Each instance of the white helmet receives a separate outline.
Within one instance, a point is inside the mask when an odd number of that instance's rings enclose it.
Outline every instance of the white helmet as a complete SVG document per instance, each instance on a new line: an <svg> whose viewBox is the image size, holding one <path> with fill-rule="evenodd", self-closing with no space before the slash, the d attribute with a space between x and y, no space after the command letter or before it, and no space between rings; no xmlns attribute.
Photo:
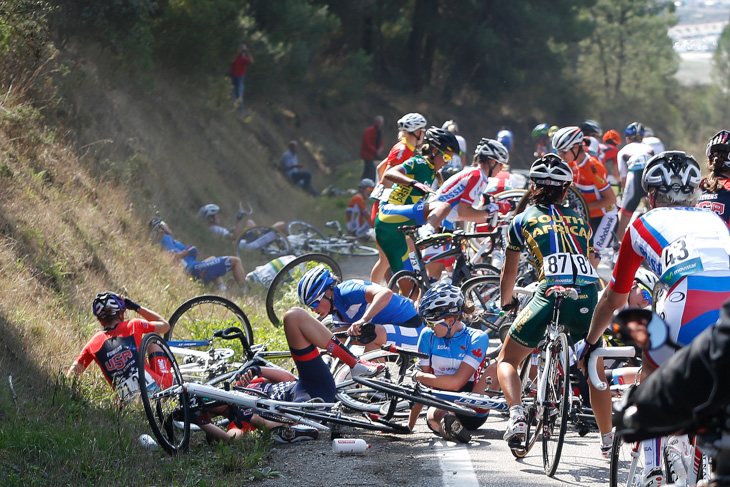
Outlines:
<svg viewBox="0 0 730 487"><path fill-rule="evenodd" d="M639 267L636 272L634 280L651 291L653 291L655 286L658 281L658 277L650 270L643 267Z"/></svg>
<svg viewBox="0 0 730 487"><path fill-rule="evenodd" d="M507 164L509 160L509 153L506 147L497 140L483 138L485 139L481 139L480 144L476 147L475 154L478 160L491 159L503 164Z"/></svg>
<svg viewBox="0 0 730 487"><path fill-rule="evenodd" d="M425 128L427 124L427 121L425 117L419 113L408 113L401 118L397 122L398 129L407 132L414 132L417 130Z"/></svg>
<svg viewBox="0 0 730 487"><path fill-rule="evenodd" d="M207 204L200 209L198 213L200 217L206 218L214 215L220 212L220 207L214 204Z"/></svg>
<svg viewBox="0 0 730 487"><path fill-rule="evenodd" d="M694 158L682 151L665 151L651 158L644 169L642 176L642 187L647 193L654 189L665 196L673 203L684 203L691 204L695 198L695 194L702 178L700 166Z"/></svg>
<svg viewBox="0 0 730 487"><path fill-rule="evenodd" d="M364 178L360 180L358 188L368 187L372 190L375 186L375 184L373 180L369 178Z"/></svg>
<svg viewBox="0 0 730 487"><path fill-rule="evenodd" d="M584 137L583 133L579 127L574 126L570 126L559 129L553 136L552 141L553 148L559 153L567 151L576 144L579 144L583 141Z"/></svg>
<svg viewBox="0 0 730 487"><path fill-rule="evenodd" d="M555 154L550 153L534 161L530 169L529 177L537 184L551 186L561 186L570 185L573 181L573 173L568 163Z"/></svg>
<svg viewBox="0 0 730 487"><path fill-rule="evenodd" d="M450 131L455 134L459 132L458 125L452 120L448 120L442 125L441 129ZM453 128L453 130L450 129Z"/></svg>

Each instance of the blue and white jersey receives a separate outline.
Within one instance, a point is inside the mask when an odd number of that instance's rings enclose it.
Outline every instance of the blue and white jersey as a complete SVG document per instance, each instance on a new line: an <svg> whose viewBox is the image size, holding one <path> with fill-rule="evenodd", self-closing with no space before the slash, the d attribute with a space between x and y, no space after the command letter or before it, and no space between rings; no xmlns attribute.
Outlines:
<svg viewBox="0 0 730 487"><path fill-rule="evenodd" d="M366 298L366 288L374 284L366 281L353 279L341 283L335 286L333 299L336 319L346 323L353 323L362 317L368 305ZM404 323L415 316L417 312L412 301L398 294L393 294L389 303L370 322L374 324L397 324Z"/></svg>
<svg viewBox="0 0 730 487"><path fill-rule="evenodd" d="M429 359L419 359L419 365L432 367L435 376L454 375L462 363L466 363L476 371L485 358L489 343L489 338L487 334L479 330L465 326L450 339L437 337L432 329L427 328L421 333L418 343L418 351L429 355Z"/></svg>
<svg viewBox="0 0 730 487"><path fill-rule="evenodd" d="M165 233L160 240L160 243L167 251L175 253L180 252L188 248L189 247L174 239L169 235ZM196 257L189 255L181 259L181 264L184 266L186 271L190 272L197 263Z"/></svg>

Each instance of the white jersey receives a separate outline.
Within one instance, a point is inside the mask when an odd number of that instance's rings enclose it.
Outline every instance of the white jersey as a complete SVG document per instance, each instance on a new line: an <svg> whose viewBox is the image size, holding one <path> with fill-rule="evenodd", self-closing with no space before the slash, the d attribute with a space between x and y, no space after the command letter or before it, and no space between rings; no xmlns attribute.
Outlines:
<svg viewBox="0 0 730 487"><path fill-rule="evenodd" d="M209 228L210 232L220 238L226 238L230 237L231 233L229 230L221 226L217 225L210 225Z"/></svg>
<svg viewBox="0 0 730 487"><path fill-rule="evenodd" d="M636 171L643 170L647 162L655 153L650 145L639 142L631 142L622 148L617 155L617 160L620 176L622 179L626 178L628 171Z"/></svg>
<svg viewBox="0 0 730 487"><path fill-rule="evenodd" d="M660 139L656 137L652 136L648 136L643 138L642 142L652 147L655 155L659 154L665 151L664 145Z"/></svg>
<svg viewBox="0 0 730 487"><path fill-rule="evenodd" d="M455 154L449 162L449 165L462 169L464 166L464 162L459 154ZM466 152L467 148L465 138L459 135L455 135L459 145L461 153L466 157Z"/></svg>
<svg viewBox="0 0 730 487"><path fill-rule="evenodd" d="M451 177L437 190L435 197L430 201L437 201L448 202L452 208L445 220L448 222L452 222L458 219L458 204L463 203L467 204L471 206L478 201L481 195L485 190L488 184L488 179L478 166L471 166Z"/></svg>

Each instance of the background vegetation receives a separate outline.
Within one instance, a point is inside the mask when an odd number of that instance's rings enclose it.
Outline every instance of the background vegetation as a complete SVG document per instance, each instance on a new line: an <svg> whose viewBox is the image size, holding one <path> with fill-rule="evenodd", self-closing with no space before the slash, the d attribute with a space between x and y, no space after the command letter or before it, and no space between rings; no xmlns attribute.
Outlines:
<svg viewBox="0 0 730 487"><path fill-rule="evenodd" d="M591 117L607 128L621 129L636 119L654 128L667 145L701 155L706 140L723 126L729 101L730 34L724 32L715 58L716 80L707 87L681 87L673 78L678 62L666 30L676 22L671 2L648 0L539 1L413 0L397 3L380 0L178 0L103 2L87 0L0 0L0 331L0 485L173 483L236 484L263 474L265 435L229 448L200 445L183 461L152 456L136 447L136 435L145 430L139 415L116 410L100 375L92 370L75 390L61 378L85 340L97 329L88 309L91 296L105 288L123 292L168 316L182 301L206 290L186 279L174 264L150 242L144 224L152 215L164 216L181 241L198 244L202 254L230 254L231 244L212 240L194 214L204 203L215 202L222 206L224 223L232 223L238 200L252 203L258 223L298 218L317 224L341 215L346 197L313 199L294 189L273 169L290 138L300 140L300 161L314 173L316 188L354 186L360 175L358 152L361 133L376 113L386 116L386 144L395 143L394 121L404 112L421 111L434 125L455 118L468 142L492 135L506 124L517 134L512 164L526 168L532 151L529 133L538 122L567 126ZM238 43L246 42L257 60L247 73L245 118L231 110L227 70ZM266 326L259 294L235 297L254 321L258 340L278 334ZM127 457L125 470L118 469L119 459Z"/></svg>

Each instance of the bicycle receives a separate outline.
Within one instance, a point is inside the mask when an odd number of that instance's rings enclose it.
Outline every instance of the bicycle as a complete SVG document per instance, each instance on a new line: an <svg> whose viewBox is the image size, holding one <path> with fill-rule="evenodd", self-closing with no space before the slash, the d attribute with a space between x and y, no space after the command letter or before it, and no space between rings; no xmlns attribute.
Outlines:
<svg viewBox="0 0 730 487"><path fill-rule="evenodd" d="M234 252L237 257L244 259L254 252L258 252L270 258L280 257L286 255L291 254L293 250L286 235L271 227L265 226L256 226L244 230L234 241Z"/></svg>
<svg viewBox="0 0 730 487"><path fill-rule="evenodd" d="M361 245L360 240L356 237L343 233L340 223L336 220L327 222L326 226L333 229L337 234L336 236L326 236L325 234L306 222L296 220L289 223L287 227L289 235L288 239L295 253L315 252L342 255L343 256L377 256L379 253L377 249L372 247Z"/></svg>

